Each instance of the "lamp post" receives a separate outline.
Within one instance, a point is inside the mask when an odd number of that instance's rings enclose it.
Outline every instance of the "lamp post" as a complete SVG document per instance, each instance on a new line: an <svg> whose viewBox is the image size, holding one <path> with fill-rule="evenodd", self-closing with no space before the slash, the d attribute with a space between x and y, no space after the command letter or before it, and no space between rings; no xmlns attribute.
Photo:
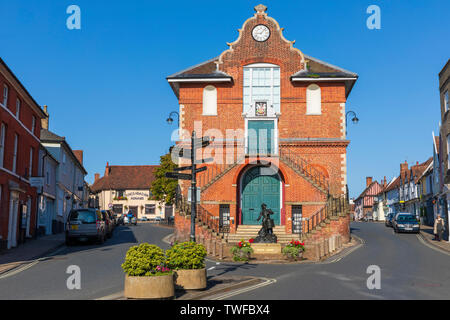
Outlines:
<svg viewBox="0 0 450 320"><path fill-rule="evenodd" d="M353 111L348 111L346 114L346 123L345 121L346 127L346 136L347 134L347 127L348 129L347 123L348 123L347 119L349 114L352 114L353 115L352 122L356 125L359 121L359 119L357 117L355 112Z"/></svg>
<svg viewBox="0 0 450 320"><path fill-rule="evenodd" d="M166 119L168 120L166 120L169 125L173 123L174 119L173 118L172 119L173 115L177 115L178 119L178 126L180 121L179 113L175 111L174 111L170 113L168 118Z"/></svg>

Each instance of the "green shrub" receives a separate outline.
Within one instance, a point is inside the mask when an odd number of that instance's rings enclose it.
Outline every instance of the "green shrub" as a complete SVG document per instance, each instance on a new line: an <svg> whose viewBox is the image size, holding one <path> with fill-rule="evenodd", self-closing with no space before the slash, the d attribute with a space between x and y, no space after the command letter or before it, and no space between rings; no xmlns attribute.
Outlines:
<svg viewBox="0 0 450 320"><path fill-rule="evenodd" d="M200 269L205 268L205 257L207 256L207 252L204 246L200 244L193 242L184 242L182 243L175 243L171 248L166 251L167 261L167 265L172 269Z"/></svg>
<svg viewBox="0 0 450 320"><path fill-rule="evenodd" d="M147 243L143 243L138 246L133 246L127 251L125 260L123 264L122 263L122 268L127 275L132 276L154 276L170 274L173 272L168 268L166 266L166 258L162 249L155 245L151 245Z"/></svg>

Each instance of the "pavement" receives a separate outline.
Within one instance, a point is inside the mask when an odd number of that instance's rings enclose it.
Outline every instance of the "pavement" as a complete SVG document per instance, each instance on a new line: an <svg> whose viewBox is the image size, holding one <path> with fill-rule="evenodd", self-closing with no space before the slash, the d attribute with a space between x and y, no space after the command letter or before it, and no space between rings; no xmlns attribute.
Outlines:
<svg viewBox="0 0 450 320"><path fill-rule="evenodd" d="M443 250L449 253L450 253L450 242L445 240L441 240L441 241L434 240L434 228L429 226L421 225L421 228L420 235L423 240L429 244L440 250Z"/></svg>
<svg viewBox="0 0 450 320"><path fill-rule="evenodd" d="M56 250L64 245L65 241L65 233L43 236L36 239L29 239L24 243L15 248L9 249L11 250L0 251L0 275L19 267L30 263Z"/></svg>

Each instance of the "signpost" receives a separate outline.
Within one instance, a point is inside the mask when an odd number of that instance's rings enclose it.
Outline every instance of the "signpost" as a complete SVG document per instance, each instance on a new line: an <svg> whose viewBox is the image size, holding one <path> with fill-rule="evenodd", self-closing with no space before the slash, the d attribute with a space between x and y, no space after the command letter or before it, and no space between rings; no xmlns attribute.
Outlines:
<svg viewBox="0 0 450 320"><path fill-rule="evenodd" d="M200 160L200 163L212 162L214 159L210 159L196 160L196 150L207 147L214 140L209 137L197 138L195 130L194 132L193 130L191 140L191 149L183 150L186 152L181 151L179 155L184 158L190 158L191 162L191 166L182 167L174 169L176 172L168 172L164 175L168 178L178 179L185 180L191 180L191 190L192 188L191 197L191 229L190 240L195 243L195 222L196 214L197 196L196 177L197 173L207 170L207 167L202 167L197 169L197 164ZM177 171L184 171L189 170L192 172L189 174L184 173L180 173Z"/></svg>

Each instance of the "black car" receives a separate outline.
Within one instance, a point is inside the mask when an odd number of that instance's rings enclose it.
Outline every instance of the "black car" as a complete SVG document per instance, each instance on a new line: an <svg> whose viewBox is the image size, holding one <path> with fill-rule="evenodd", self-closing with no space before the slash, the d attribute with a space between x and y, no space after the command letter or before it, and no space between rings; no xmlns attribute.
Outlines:
<svg viewBox="0 0 450 320"><path fill-rule="evenodd" d="M395 233L403 232L414 233L419 233L420 231L420 226L419 222L415 216L415 215L407 213L400 213L395 216L392 223L393 227Z"/></svg>
<svg viewBox="0 0 450 320"><path fill-rule="evenodd" d="M395 215L394 213L390 213L386 216L385 221L385 225L388 227L392 227L392 221Z"/></svg>

